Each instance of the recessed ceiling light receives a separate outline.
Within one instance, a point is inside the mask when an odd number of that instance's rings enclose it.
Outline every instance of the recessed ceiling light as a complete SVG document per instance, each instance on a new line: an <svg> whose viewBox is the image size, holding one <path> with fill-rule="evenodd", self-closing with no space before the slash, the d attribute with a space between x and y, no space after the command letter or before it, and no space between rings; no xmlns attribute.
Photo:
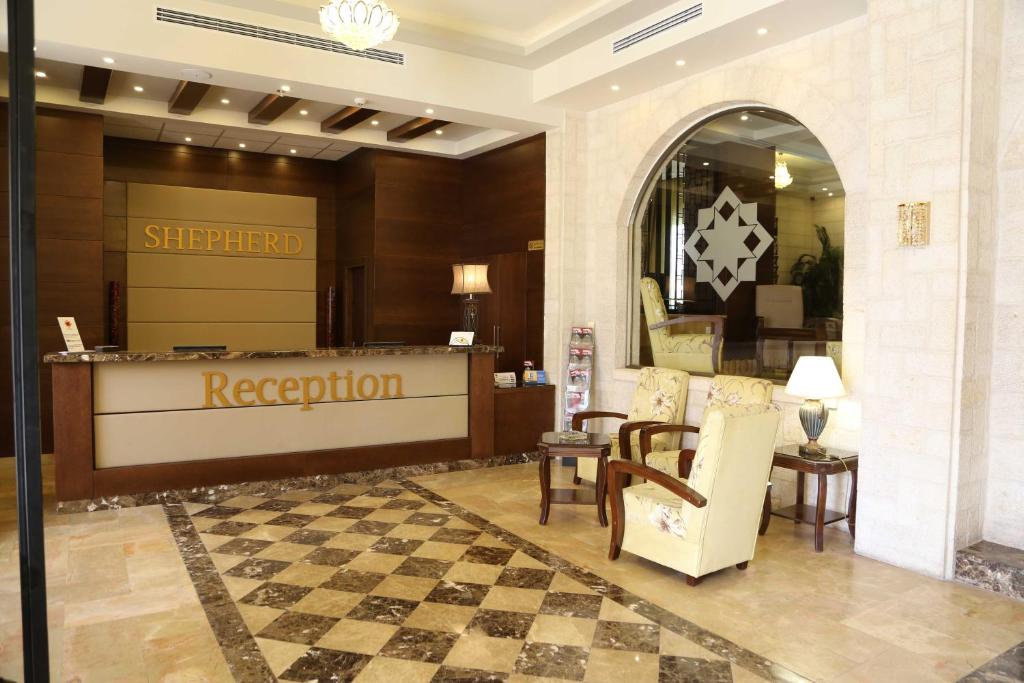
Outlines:
<svg viewBox="0 0 1024 683"><path fill-rule="evenodd" d="M711 163L706 161L701 164L704 166L709 166L710 164Z"/></svg>
<svg viewBox="0 0 1024 683"><path fill-rule="evenodd" d="M187 136L183 139L187 142L192 142L192 138Z"/></svg>
<svg viewBox="0 0 1024 683"><path fill-rule="evenodd" d="M47 76L46 72L42 71L36 71L34 75L38 78L47 78Z"/></svg>
<svg viewBox="0 0 1024 683"><path fill-rule="evenodd" d="M308 111L308 110L303 109L299 111L299 112L301 116L307 116L309 112Z"/></svg>
<svg viewBox="0 0 1024 683"><path fill-rule="evenodd" d="M134 87L133 85L133 90L138 93L140 93L144 92L144 87L139 85L135 85Z"/></svg>
<svg viewBox="0 0 1024 683"><path fill-rule="evenodd" d="M620 90L620 86L616 84L613 84L610 89L615 92L617 92Z"/></svg>
<svg viewBox="0 0 1024 683"><path fill-rule="evenodd" d="M774 180L775 176L770 174L769 179Z"/></svg>
<svg viewBox="0 0 1024 683"><path fill-rule="evenodd" d="M435 134L438 135L443 135L443 130L437 129L439 130L435 130Z"/></svg>
<svg viewBox="0 0 1024 683"><path fill-rule="evenodd" d="M288 85L282 85L280 88L281 91L286 93L291 91L291 87Z"/></svg>
<svg viewBox="0 0 1024 683"><path fill-rule="evenodd" d="M431 115L435 113L433 108L428 108L424 110L426 114Z"/></svg>
<svg viewBox="0 0 1024 683"><path fill-rule="evenodd" d="M290 148L290 153L294 155L295 154L297 154L297 149L292 148L291 150Z"/></svg>
<svg viewBox="0 0 1024 683"><path fill-rule="evenodd" d="M828 195L829 197L833 197L834 195L834 193L833 192L829 192Z"/></svg>
<svg viewBox="0 0 1024 683"><path fill-rule="evenodd" d="M230 100L227 98L223 98L220 100L222 104L226 105L230 104Z"/></svg>
<svg viewBox="0 0 1024 683"><path fill-rule="evenodd" d="M371 125L374 126L379 126L379 123L381 123L377 120L371 120Z"/></svg>
<svg viewBox="0 0 1024 683"><path fill-rule="evenodd" d="M679 67L685 66L686 62L684 59L677 59L675 63L676 66Z"/></svg>
<svg viewBox="0 0 1024 683"><path fill-rule="evenodd" d="M822 191L827 191L827 187L821 187Z"/></svg>
<svg viewBox="0 0 1024 683"><path fill-rule="evenodd" d="M242 142L244 143L239 143L238 146L240 148L246 148L246 143Z"/></svg>
<svg viewBox="0 0 1024 683"><path fill-rule="evenodd" d="M749 120L749 116L745 114L740 116L741 121L747 121Z"/></svg>
<svg viewBox="0 0 1024 683"><path fill-rule="evenodd" d="M112 57L106 56L102 58L103 62L109 65L115 63L115 61Z"/></svg>
<svg viewBox="0 0 1024 683"><path fill-rule="evenodd" d="M763 36L767 34L768 33L768 29L763 27L757 29L757 33L759 36Z"/></svg>

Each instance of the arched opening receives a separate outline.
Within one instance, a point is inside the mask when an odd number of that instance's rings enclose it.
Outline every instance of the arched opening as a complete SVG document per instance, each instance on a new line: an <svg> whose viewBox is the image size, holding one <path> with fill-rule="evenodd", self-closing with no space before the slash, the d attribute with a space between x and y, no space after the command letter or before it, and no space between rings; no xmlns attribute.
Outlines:
<svg viewBox="0 0 1024 683"><path fill-rule="evenodd" d="M800 355L829 355L841 366L843 260L845 192L836 167L818 138L795 118L777 110L756 106L731 109L707 118L683 134L656 165L637 204L632 223L632 323L629 340L630 365L675 367L696 374L737 374L785 381Z"/></svg>

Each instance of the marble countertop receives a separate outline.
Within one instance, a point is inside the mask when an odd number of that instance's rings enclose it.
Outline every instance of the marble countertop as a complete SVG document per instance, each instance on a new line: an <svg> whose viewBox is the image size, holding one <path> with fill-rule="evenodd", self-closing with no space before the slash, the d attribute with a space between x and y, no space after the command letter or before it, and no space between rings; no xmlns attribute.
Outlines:
<svg viewBox="0 0 1024 683"><path fill-rule="evenodd" d="M248 351L167 351L63 352L46 354L43 360L47 363L96 363L162 361L232 360L286 358L337 358L371 356L463 354L477 353L481 354L502 352L503 348L499 346L477 345L466 347L455 347L444 345L429 346L365 347L346 347L286 350Z"/></svg>

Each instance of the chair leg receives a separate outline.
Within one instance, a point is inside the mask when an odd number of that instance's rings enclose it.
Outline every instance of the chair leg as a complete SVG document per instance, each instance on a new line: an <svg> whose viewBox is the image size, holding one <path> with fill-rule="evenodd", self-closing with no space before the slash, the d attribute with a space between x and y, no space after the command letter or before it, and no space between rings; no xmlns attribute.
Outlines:
<svg viewBox="0 0 1024 683"><path fill-rule="evenodd" d="M694 577L686 574L686 582L688 586L697 586L702 582L704 577Z"/></svg>
<svg viewBox="0 0 1024 683"><path fill-rule="evenodd" d="M737 569L742 571L747 569L749 561L745 561L736 565Z"/></svg>

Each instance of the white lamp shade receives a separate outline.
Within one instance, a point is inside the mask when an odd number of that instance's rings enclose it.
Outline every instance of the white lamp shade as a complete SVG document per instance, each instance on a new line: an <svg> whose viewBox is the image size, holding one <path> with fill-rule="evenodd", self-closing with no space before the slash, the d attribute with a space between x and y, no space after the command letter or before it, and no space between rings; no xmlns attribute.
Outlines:
<svg viewBox="0 0 1024 683"><path fill-rule="evenodd" d="M844 396L846 392L833 359L827 356L800 356L785 388L787 394L807 399L826 399Z"/></svg>
<svg viewBox="0 0 1024 683"><path fill-rule="evenodd" d="M491 293L487 276L488 264L455 264L452 266L453 272L453 281L452 294L468 294Z"/></svg>

